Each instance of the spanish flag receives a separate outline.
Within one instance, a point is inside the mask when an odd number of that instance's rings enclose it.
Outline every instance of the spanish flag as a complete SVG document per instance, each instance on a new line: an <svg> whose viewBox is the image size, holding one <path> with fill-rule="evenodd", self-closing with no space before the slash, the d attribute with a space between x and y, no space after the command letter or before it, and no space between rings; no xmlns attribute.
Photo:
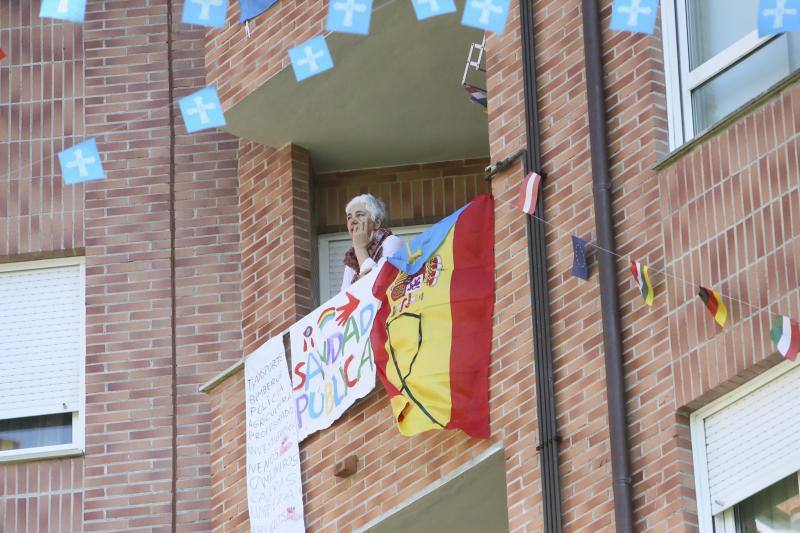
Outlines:
<svg viewBox="0 0 800 533"><path fill-rule="evenodd" d="M492 196L482 195L411 241L407 247L388 259L374 283L373 294L382 302L370 336L378 375L388 393L394 417L401 433L409 437L431 429L459 429L476 438L489 438L488 374L491 346L494 291L494 221Z"/></svg>
<svg viewBox="0 0 800 533"><path fill-rule="evenodd" d="M722 327L725 325L728 315L728 311L719 293L710 289L699 287L698 295L702 300L718 324Z"/></svg>

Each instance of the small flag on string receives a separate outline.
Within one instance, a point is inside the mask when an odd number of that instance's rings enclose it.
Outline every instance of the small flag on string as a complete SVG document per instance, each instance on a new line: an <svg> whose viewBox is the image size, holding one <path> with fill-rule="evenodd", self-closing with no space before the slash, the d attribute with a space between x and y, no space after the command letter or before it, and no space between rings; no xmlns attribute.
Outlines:
<svg viewBox="0 0 800 533"><path fill-rule="evenodd" d="M800 0L760 0L759 4L758 27L758 33L759 37L786 32L800 31Z"/></svg>
<svg viewBox="0 0 800 533"><path fill-rule="evenodd" d="M71 184L93 180L104 179L105 175L100 156L97 148L95 138L90 139L63 151L58 154L59 161L61 168L64 183Z"/></svg>
<svg viewBox="0 0 800 533"><path fill-rule="evenodd" d="M612 5L612 15L610 27L613 30L650 34L654 32L656 18L658 7L658 0L615 0Z"/></svg>
<svg viewBox="0 0 800 533"><path fill-rule="evenodd" d="M589 270L587 262L586 253L585 249L588 243L588 242L575 236L572 236L573 252L573 260L572 275L585 280L589 280Z"/></svg>
<svg viewBox="0 0 800 533"><path fill-rule="evenodd" d="M480 105L484 108L488 108L488 99L487 95L485 91L474 86L466 83L463 86L464 88L470 96L470 100Z"/></svg>
<svg viewBox="0 0 800 533"><path fill-rule="evenodd" d="M202 26L216 28L221 28L225 26L227 15L229 0L186 0L184 4L182 15L182 23L187 24L196 24Z"/></svg>
<svg viewBox="0 0 800 533"><path fill-rule="evenodd" d="M324 36L318 36L309 40L302 44L289 50L289 53L292 65L297 81L301 81L309 77L316 75L333 67L333 61L325 40Z"/></svg>
<svg viewBox="0 0 800 533"><path fill-rule="evenodd" d="M771 338L778 350L784 358L790 361L795 361L800 350L800 323L787 316L776 315L774 325L771 331Z"/></svg>
<svg viewBox="0 0 800 533"><path fill-rule="evenodd" d="M331 32L337 32L367 35L369 30L372 8L372 0L331 0L328 13L327 20L326 29Z"/></svg>
<svg viewBox="0 0 800 533"><path fill-rule="evenodd" d="M239 0L240 14L240 18L239 22L245 22L254 18L262 13L278 1L276 0Z"/></svg>
<svg viewBox="0 0 800 533"><path fill-rule="evenodd" d="M636 261L632 261L630 270L646 304L652 307L654 299L654 290L649 277L649 266Z"/></svg>
<svg viewBox="0 0 800 533"><path fill-rule="evenodd" d="M0 60L4 59L6 56L6 55L2 48L0 48Z"/></svg>
<svg viewBox="0 0 800 533"><path fill-rule="evenodd" d="M454 13L457 9L453 0L411 0L418 20L422 20L428 18L448 13Z"/></svg>
<svg viewBox="0 0 800 533"><path fill-rule="evenodd" d="M537 206L537 205L541 176L535 172L530 172L523 181L520 187L518 203L519 208L526 213L533 215Z"/></svg>
<svg viewBox="0 0 800 533"><path fill-rule="evenodd" d="M700 286L698 294L718 324L722 327L725 325L728 315L728 311L719 293L714 291Z"/></svg>
<svg viewBox="0 0 800 533"><path fill-rule="evenodd" d="M39 17L44 18L50 18L75 22L84 22L86 7L86 0L43 0L40 9Z"/></svg>
<svg viewBox="0 0 800 533"><path fill-rule="evenodd" d="M226 122L222 107L216 91L214 87L207 87L179 100L179 104L186 128L189 133L220 126L224 126Z"/></svg>
<svg viewBox="0 0 800 533"><path fill-rule="evenodd" d="M466 26L474 27L499 34L503 34L506 21L509 11L510 0L467 0L463 13L461 23Z"/></svg>

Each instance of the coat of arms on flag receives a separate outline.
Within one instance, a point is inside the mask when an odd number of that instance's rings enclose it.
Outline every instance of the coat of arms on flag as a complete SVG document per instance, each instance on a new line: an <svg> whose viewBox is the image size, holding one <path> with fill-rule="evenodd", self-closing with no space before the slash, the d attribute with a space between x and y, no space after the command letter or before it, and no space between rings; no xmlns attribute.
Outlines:
<svg viewBox="0 0 800 533"><path fill-rule="evenodd" d="M698 295L704 303L718 324L722 327L725 325L728 315L728 311L719 293L714 291L700 286Z"/></svg>
<svg viewBox="0 0 800 533"><path fill-rule="evenodd" d="M783 357L788 360L795 361L800 350L800 324L796 321L787 316L776 315L774 325L771 331L771 339Z"/></svg>
<svg viewBox="0 0 800 533"><path fill-rule="evenodd" d="M649 267L646 265L636 261L632 261L631 268L630 270L644 300L647 305L652 306L654 299L654 290L649 277Z"/></svg>
<svg viewBox="0 0 800 533"><path fill-rule="evenodd" d="M493 201L490 195L482 195L411 241L410 245L390 258L379 274L372 292L381 302L370 337L377 372L390 398L391 407L400 432L408 437L432 429L460 429L473 437L487 438L489 433L488 377L491 342L494 289L494 230Z"/></svg>

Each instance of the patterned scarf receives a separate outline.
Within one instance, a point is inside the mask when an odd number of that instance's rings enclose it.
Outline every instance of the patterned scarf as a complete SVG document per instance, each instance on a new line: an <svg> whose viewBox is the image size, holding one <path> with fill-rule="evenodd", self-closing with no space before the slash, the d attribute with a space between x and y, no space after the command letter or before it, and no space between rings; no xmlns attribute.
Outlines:
<svg viewBox="0 0 800 533"><path fill-rule="evenodd" d="M392 235L392 231L387 228L380 228L372 232L373 236L367 246L367 251L370 258L377 262L381 256L381 251L383 243L388 236ZM355 271L354 282L360 277L360 268L354 248L352 246L345 254L344 261L344 265L350 267Z"/></svg>

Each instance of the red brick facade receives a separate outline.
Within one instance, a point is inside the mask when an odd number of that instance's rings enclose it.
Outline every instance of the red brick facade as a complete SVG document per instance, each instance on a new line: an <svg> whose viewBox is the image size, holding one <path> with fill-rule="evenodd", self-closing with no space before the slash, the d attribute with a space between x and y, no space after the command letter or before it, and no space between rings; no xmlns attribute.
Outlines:
<svg viewBox="0 0 800 533"><path fill-rule="evenodd" d="M431 223L489 188L495 197L496 296L490 381L491 439L479 442L454 431L402 438L393 425L387 399L380 386L329 429L307 438L301 449L307 530L351 531L393 510L496 444L505 450L509 530L543 530L527 242L524 217L513 206L522 173L519 163L486 185L483 159L314 175L309 152L300 146L266 147L219 132L187 134L170 101L215 81L225 108L230 108L287 65L286 49L323 32L327 1L282 0L252 24L249 39L238 23L238 4L232 1L226 29L207 31L179 24L182 1L173 2L170 26L165 0L140 3L90 2L84 26L38 21L39 1L0 4L0 45L9 55L0 65L0 164L0 260L4 262L85 253L87 266L86 457L0 465L0 531L19 531L208 531L245 531L247 523L243 378L240 370L203 395L197 388L314 307L315 235L342 230L344 205L355 193L372 192L386 199L395 225ZM773 312L800 316L800 180L800 85L793 79L678 151L669 154L661 38L608 31L611 0L603 0L605 87L623 335L629 443L637 531L696 530L698 521L687 414L780 361L767 335ZM587 282L570 276L572 235L595 238L580 1L545 0L534 4L535 36L547 238L547 262L553 347L563 523L567 531L614 530L603 345L597 270ZM518 3L514 1L505 34L487 38L489 160L500 161L526 145ZM63 186L54 155L61 148L96 135L109 179L80 186ZM729 296L730 325L720 331L694 294L701 283ZM648 310L628 277L629 256L651 264L656 303ZM342 481L333 477L334 464L353 453L360 457L359 473Z"/></svg>

